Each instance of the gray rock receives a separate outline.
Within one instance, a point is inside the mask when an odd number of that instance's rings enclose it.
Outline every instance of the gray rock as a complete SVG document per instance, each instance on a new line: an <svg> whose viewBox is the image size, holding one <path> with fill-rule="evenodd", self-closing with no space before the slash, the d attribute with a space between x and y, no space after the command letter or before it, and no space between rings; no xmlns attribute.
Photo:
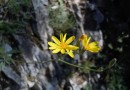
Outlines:
<svg viewBox="0 0 130 90"><path fill-rule="evenodd" d="M6 66L6 68L5 66L2 70L6 76L14 81L18 84L20 85L21 81L20 76L11 68Z"/></svg>

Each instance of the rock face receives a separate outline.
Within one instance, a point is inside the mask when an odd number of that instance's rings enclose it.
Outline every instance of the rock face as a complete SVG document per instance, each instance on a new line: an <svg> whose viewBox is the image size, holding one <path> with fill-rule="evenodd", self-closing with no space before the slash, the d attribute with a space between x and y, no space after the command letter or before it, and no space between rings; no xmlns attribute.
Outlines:
<svg viewBox="0 0 130 90"><path fill-rule="evenodd" d="M66 75L68 75L65 73L69 73L71 69L67 70L66 68L66 70L56 62L47 62L47 61L55 58L58 56L52 56L48 50L48 46L47 43L50 39L53 33L53 31L48 25L48 14L47 10L48 0L32 0L33 8L34 6L35 18L35 22L31 22L32 25L28 26L27 28L22 30L22 33L14 34L11 35L15 41L17 46L21 52L20 54L20 58L15 61L19 62L18 61L23 63L15 64L17 63L13 63L13 65L6 66L6 67L2 69L0 84L0 89L3 90L59 90L64 87L65 90L68 90L72 88L75 90L79 90L88 82L84 81L87 79L82 80L84 79L81 80L81 84L77 82L76 78L81 75L78 75L74 77L69 80ZM92 35L94 39L100 41L100 42L101 47L103 43L102 38L102 33L99 29L99 25L102 21L102 20L98 18L102 18L103 20L103 16L102 15L96 7L95 9L96 11L94 15L93 16L96 23L96 28L95 26L94 31L89 31L90 35ZM86 33L88 29L88 28L85 24L84 25ZM5 49L12 48L9 44L9 47ZM84 17L87 18L89 17L89 20L91 16ZM87 23L85 20L84 23L85 23ZM91 29L93 28L89 28L89 30ZM70 81L70 83L67 82ZM6 84L5 86L3 85ZM63 86L65 85L66 87Z"/></svg>
<svg viewBox="0 0 130 90"><path fill-rule="evenodd" d="M17 45L21 52L21 55L19 55L23 58L19 58L20 63L22 61L25 63L17 65L15 64L14 63L14 68L11 66L6 66L6 67L2 69L3 77L5 76L8 78L7 81L7 86L2 88L2 90L30 90L28 89L35 90L59 90L57 78L55 77L56 73L55 69L52 63L53 62L47 62L46 61L51 59L51 56L49 51L47 50L48 48L47 41L48 43L48 37L52 35L53 32L50 27L49 29L48 22L48 13L46 7L46 6L48 3L48 1L46 0L32 0L33 5L36 16L36 23L35 28L30 27L32 26L27 26L31 28L29 28L22 30L22 34L14 34L12 35L14 39L17 43ZM42 62L46 62L46 63L42 63ZM1 81L5 82L3 80ZM8 49L7 47L6 49ZM13 86L12 84L13 82Z"/></svg>

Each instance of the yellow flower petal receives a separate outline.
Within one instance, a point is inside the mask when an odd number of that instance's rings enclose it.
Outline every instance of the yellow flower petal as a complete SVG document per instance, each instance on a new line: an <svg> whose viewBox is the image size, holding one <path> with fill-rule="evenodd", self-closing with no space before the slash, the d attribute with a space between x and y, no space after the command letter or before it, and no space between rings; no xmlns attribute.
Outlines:
<svg viewBox="0 0 130 90"><path fill-rule="evenodd" d="M84 38L82 41L82 45L84 48L87 44L86 41L87 43L87 38Z"/></svg>
<svg viewBox="0 0 130 90"><path fill-rule="evenodd" d="M73 58L74 58L74 53L73 55L72 50L67 50L68 55Z"/></svg>
<svg viewBox="0 0 130 90"><path fill-rule="evenodd" d="M60 41L64 40L63 39L63 35L64 34L60 33Z"/></svg>
<svg viewBox="0 0 130 90"><path fill-rule="evenodd" d="M93 48L97 47L98 45L98 43L96 42L92 42L89 44L87 45Z"/></svg>
<svg viewBox="0 0 130 90"><path fill-rule="evenodd" d="M85 48L91 52L95 52L95 53L99 51L100 49L100 47L99 47L97 42L93 42L89 44L87 44L89 45Z"/></svg>
<svg viewBox="0 0 130 90"><path fill-rule="evenodd" d="M79 47L71 45L68 45L67 48L69 50L77 50Z"/></svg>
<svg viewBox="0 0 130 90"><path fill-rule="evenodd" d="M61 41L64 42L66 41L66 35L67 35L66 33Z"/></svg>
<svg viewBox="0 0 130 90"><path fill-rule="evenodd" d="M67 38L66 44L70 44L75 38L75 36L71 36L68 40Z"/></svg>
<svg viewBox="0 0 130 90"><path fill-rule="evenodd" d="M64 54L65 52L65 50L63 49L61 49L61 53Z"/></svg>
<svg viewBox="0 0 130 90"><path fill-rule="evenodd" d="M60 41L54 36L52 36L52 40L57 44L60 45Z"/></svg>
<svg viewBox="0 0 130 90"><path fill-rule="evenodd" d="M86 43L88 45L90 41L91 37L89 37Z"/></svg>
<svg viewBox="0 0 130 90"><path fill-rule="evenodd" d="M56 49L51 52L53 53L57 53L62 49Z"/></svg>
<svg viewBox="0 0 130 90"><path fill-rule="evenodd" d="M58 47L58 45L52 42L48 42L49 45L53 47Z"/></svg>
<svg viewBox="0 0 130 90"><path fill-rule="evenodd" d="M50 50L56 49L56 47L49 47Z"/></svg>
<svg viewBox="0 0 130 90"><path fill-rule="evenodd" d="M90 48L92 49L88 49L88 51L95 53L99 52L100 48Z"/></svg>

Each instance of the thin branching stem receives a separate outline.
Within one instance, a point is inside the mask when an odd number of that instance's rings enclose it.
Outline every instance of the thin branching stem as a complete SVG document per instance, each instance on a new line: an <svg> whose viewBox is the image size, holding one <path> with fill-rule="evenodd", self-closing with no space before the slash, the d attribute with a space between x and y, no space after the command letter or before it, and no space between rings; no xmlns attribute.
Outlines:
<svg viewBox="0 0 130 90"><path fill-rule="evenodd" d="M84 69L85 68L85 69L97 72L101 72L101 70L98 70L87 67L88 68L85 67L83 67L73 64L70 63L60 59L57 60L61 62L62 62L68 65L82 69Z"/></svg>

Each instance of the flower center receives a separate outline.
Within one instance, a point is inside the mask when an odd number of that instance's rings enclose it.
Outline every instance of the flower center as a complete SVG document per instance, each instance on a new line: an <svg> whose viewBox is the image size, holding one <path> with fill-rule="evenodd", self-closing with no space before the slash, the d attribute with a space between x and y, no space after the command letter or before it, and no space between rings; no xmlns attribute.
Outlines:
<svg viewBox="0 0 130 90"><path fill-rule="evenodd" d="M61 48L64 49L68 46L67 45L66 43L61 43Z"/></svg>

